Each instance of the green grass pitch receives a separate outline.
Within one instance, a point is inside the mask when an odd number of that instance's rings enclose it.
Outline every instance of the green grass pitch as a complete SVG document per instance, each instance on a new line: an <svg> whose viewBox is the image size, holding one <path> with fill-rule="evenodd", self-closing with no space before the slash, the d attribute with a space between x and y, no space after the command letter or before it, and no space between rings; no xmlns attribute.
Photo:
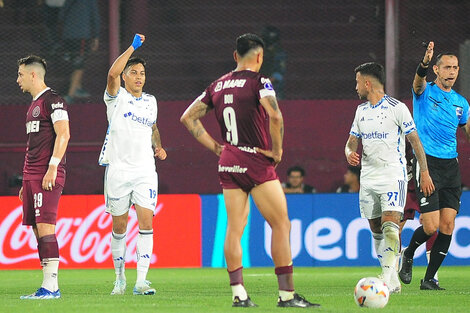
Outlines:
<svg viewBox="0 0 470 313"><path fill-rule="evenodd" d="M244 270L245 284L252 300L260 306L258 308L231 308L231 292L228 282L228 277L225 269L150 269L148 276L157 290L157 294L153 296L132 296L132 290L136 275L135 270L130 269L126 270L128 285L125 296L110 296L114 279L114 270L60 270L59 281L63 298L55 300L19 300L20 295L33 292L40 284L42 277L42 271L0 271L0 312L45 312L49 313L60 312L100 313L113 312L205 312L231 312L248 310L252 312L296 312L304 310L323 312L363 312L374 309L358 308L352 296L355 284L361 278L378 274L378 267L327 268L315 267L296 267L294 277L297 291L311 301L322 304L322 309L288 309L276 307L277 291L277 282L272 268L252 268ZM414 267L414 279L410 285L402 285L402 294L392 295L388 304L381 312L411 312L415 313L450 312L470 312L470 266L453 267L444 265L440 271L440 283L447 291L419 291L419 280L424 274L424 267Z"/></svg>

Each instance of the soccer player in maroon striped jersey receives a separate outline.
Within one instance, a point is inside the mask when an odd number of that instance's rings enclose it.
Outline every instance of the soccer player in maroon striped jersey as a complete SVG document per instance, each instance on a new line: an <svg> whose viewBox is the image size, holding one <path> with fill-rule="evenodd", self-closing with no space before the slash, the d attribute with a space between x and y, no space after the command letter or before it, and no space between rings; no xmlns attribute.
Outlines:
<svg viewBox="0 0 470 313"><path fill-rule="evenodd" d="M38 252L43 271L43 281L41 286L35 293L21 297L21 299L52 299L61 297L57 279L59 260L59 250L55 230L56 219L59 199L65 182L65 153L70 136L67 106L63 98L45 84L46 64L45 60L37 56L32 55L18 60L18 74L17 83L24 93L30 93L33 99L27 113L26 118L27 147L23 171L23 184L18 196L23 203L23 225L31 225L38 242Z"/></svg>
<svg viewBox="0 0 470 313"><path fill-rule="evenodd" d="M224 250L232 291L233 307L256 306L249 298L243 284L242 267L242 249L240 241L246 224L249 211L249 194L252 195L258 209L272 228L272 244L271 251L279 286L278 307L316 307L320 305L310 303L294 291L292 258L289 239L290 233L290 221L288 216L286 199L274 167L282 160L283 118L270 80L259 73L263 60L264 43L259 36L252 34L245 34L237 38L234 56L238 68L216 80L190 105L181 117L181 121L200 143L220 157L218 165L219 178L223 191L226 206L228 222ZM207 114L213 108L224 140L223 146L206 132L199 118ZM268 144L271 137L272 147Z"/></svg>

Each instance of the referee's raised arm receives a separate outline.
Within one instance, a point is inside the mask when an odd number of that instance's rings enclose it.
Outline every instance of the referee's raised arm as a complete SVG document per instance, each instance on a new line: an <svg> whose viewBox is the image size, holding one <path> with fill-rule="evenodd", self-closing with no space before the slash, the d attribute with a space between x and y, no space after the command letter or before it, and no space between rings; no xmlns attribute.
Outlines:
<svg viewBox="0 0 470 313"><path fill-rule="evenodd" d="M413 82L413 90L416 95L421 95L424 91L426 87L426 78L428 69L433 55L434 43L432 40L428 45L424 56L422 61L419 64L417 68L415 76Z"/></svg>

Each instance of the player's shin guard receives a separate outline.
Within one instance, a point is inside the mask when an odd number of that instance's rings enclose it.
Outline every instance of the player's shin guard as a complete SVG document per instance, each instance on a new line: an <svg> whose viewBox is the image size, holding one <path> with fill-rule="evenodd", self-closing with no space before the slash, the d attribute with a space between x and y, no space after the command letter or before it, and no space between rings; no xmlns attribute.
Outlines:
<svg viewBox="0 0 470 313"><path fill-rule="evenodd" d="M116 280L126 280L125 275L125 266L126 244L126 233L122 234L116 234L113 230L111 240L111 246L113 261L114 266L116 275Z"/></svg>
<svg viewBox="0 0 470 313"><path fill-rule="evenodd" d="M43 268L43 281L41 287L42 287L52 292L58 291L58 278L59 256L59 250L57 240L55 234L51 235L47 235L39 238L39 244L38 244L40 252L38 253L42 256L41 264Z"/></svg>
<svg viewBox="0 0 470 313"><path fill-rule="evenodd" d="M381 266L382 268L383 253L383 249L384 237L383 233L376 233L372 232L373 239L374 241L374 245L378 260L379 260Z"/></svg>
<svg viewBox="0 0 470 313"><path fill-rule="evenodd" d="M393 275L397 275L395 267L396 257L399 252L399 226L391 221L383 222L382 229L384 236L383 259L382 261L383 267L384 280L386 284L390 284L391 279Z"/></svg>
<svg viewBox="0 0 470 313"><path fill-rule="evenodd" d="M137 282L141 282L146 280L147 273L149 268L153 250L153 229L149 230L139 230L137 241L137 247L136 251L137 255Z"/></svg>
<svg viewBox="0 0 470 313"><path fill-rule="evenodd" d="M293 270L293 267L292 262L291 264L287 266L277 267L275 269L275 273L277 276L279 288L279 295L282 301L286 301L290 300L295 297L294 296Z"/></svg>

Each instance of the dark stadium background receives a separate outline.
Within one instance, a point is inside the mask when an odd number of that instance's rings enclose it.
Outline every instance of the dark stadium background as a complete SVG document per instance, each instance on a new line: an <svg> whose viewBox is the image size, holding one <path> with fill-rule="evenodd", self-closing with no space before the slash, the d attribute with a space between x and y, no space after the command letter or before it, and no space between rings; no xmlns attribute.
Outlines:
<svg viewBox="0 0 470 313"><path fill-rule="evenodd" d="M307 171L306 181L322 192L332 192L341 184L346 165L343 149L358 100L355 91L354 68L363 62L376 61L387 66L387 92L411 105L411 84L416 66L424 53L423 42L434 40L436 54L448 50L457 52L460 57L461 73L455 89L467 97L470 93L470 27L468 21L470 2L455 0L444 1L430 0L401 1L395 0L316 0L283 1L279 0L204 1L190 0L157 1L149 0L123 1L97 1L101 20L100 47L86 62L83 86L91 95L75 101L70 106L71 131L72 135L67 155L68 175L64 194L102 194L103 168L98 166L97 159L107 125L102 95L105 87L107 70L112 60L129 45L135 32L144 33L148 39L136 54L148 60L146 91L156 96L159 103L158 122L163 144L168 152L168 160L157 163L161 193L220 193L216 172L216 157L195 142L179 122L179 117L189 103L202 92L209 83L234 67L232 56L235 37L246 32L260 33L266 25L272 25L280 29L282 46L287 55L284 97L280 102L286 125L284 158L278 170L281 180L285 180L287 167L301 164ZM33 0L0 1L0 77L0 195L15 195L18 190L17 178L21 174L26 139L24 119L30 96L22 94L16 83L17 59L31 53L45 57L50 65L45 82L65 95L71 70L60 50L53 52L44 44L45 28L43 1ZM463 182L470 186L470 145L459 135L459 148ZM213 115L203 120L211 134L219 137Z"/></svg>

